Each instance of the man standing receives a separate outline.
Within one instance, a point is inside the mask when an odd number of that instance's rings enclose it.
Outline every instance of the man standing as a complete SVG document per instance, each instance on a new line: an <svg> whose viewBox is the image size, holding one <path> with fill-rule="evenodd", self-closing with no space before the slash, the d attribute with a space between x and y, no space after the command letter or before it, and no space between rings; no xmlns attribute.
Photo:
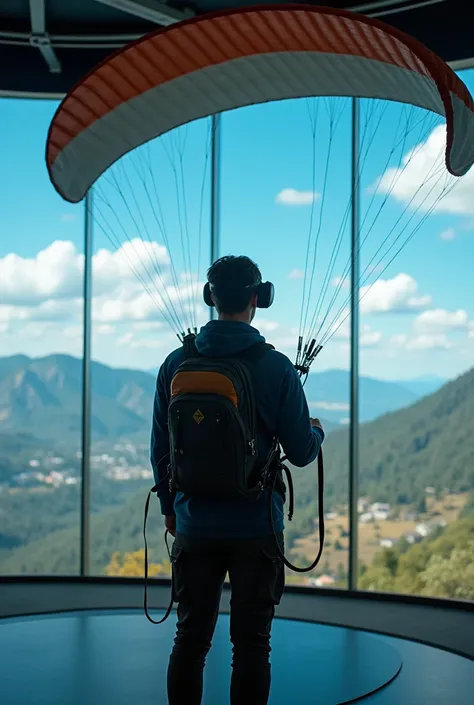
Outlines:
<svg viewBox="0 0 474 705"><path fill-rule="evenodd" d="M216 624L223 585L228 572L231 589L230 635L233 646L231 705L267 705L270 688L270 636L275 607L280 602L284 589L284 565L278 553L268 516L268 489L256 501L250 502L244 497L219 499L207 497L198 492L193 496L177 491L165 479L168 470L170 451L170 431L168 424L172 380L187 356L182 346L167 357L159 372L155 397L151 447L151 457L156 483L162 482L157 492L167 528L175 538L172 550L173 596L178 605L177 632L168 668L168 696L170 705L200 705L202 700L203 670ZM302 468L316 459L325 434L318 420L311 418L298 374L287 357L273 349L265 349L263 353L253 358L250 367L258 424L255 455L257 468L264 468L275 438L279 441L290 463ZM202 328L195 340L197 355L208 360L228 358L252 360L251 350L261 349L265 339L251 325L261 298L268 298L269 283L263 283L259 269L248 257L222 257L208 271L207 302L216 307L218 318ZM283 551L283 515L284 493L281 488L273 494L273 520L280 547ZM262 306L269 307L273 296Z"/></svg>

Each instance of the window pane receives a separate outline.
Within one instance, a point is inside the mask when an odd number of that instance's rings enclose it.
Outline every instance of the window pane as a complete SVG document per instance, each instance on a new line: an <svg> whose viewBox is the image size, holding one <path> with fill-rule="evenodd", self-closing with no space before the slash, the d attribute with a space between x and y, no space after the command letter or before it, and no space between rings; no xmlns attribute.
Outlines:
<svg viewBox="0 0 474 705"><path fill-rule="evenodd" d="M380 243L397 223L408 223L403 238L416 230L413 238L385 271L378 269L379 280L361 302L360 416L359 587L365 589L439 597L474 599L474 574L471 567L474 544L473 462L472 419L474 399L474 300L471 271L474 254L472 191L474 175L472 171L438 202L442 187L434 176L438 164L444 180L443 154L446 129L440 119L425 123L421 110L416 113L418 125L386 163L381 150L392 143L393 127L406 118L406 109L395 105L387 107L383 125L363 175L363 212L367 208L377 182L383 184L376 196L377 205L387 198L384 211L375 228ZM363 245L362 266L377 266L370 259L374 249ZM474 87L474 71L461 74L472 91ZM361 225L361 236L368 227ZM375 333L370 337L367 326Z"/></svg>
<svg viewBox="0 0 474 705"><path fill-rule="evenodd" d="M326 514L326 541L323 556L317 568L309 574L287 572L287 583L346 587L347 578L348 546L348 494L349 346L349 324L347 305L350 246L350 203L351 101L339 99L285 101L247 108L225 114L222 119L221 254L246 254L258 262L264 279L274 281L276 288L275 304L270 311L258 311L254 324L275 347L294 361L300 328L320 342L327 343L313 365L305 389L311 413L320 418L327 434L324 446L326 474L325 510ZM314 463L305 469L292 468L296 502L293 522L285 520L287 557L299 566L310 565L318 551L317 471Z"/></svg>
<svg viewBox="0 0 474 705"><path fill-rule="evenodd" d="M53 101L1 99L0 104L0 152L2 156L0 266L0 333L2 342L0 364L0 572L4 574L43 573L77 574L79 570L79 526L81 441L83 300L83 206L66 204L55 192L48 178L44 156L47 131L56 106Z"/></svg>
<svg viewBox="0 0 474 705"><path fill-rule="evenodd" d="M209 318L201 297L204 272L209 265L210 165L210 120L202 120L175 131L135 150L117 163L99 180L93 191L94 241L92 320L92 430L91 471L92 489L91 570L95 574L143 576L144 567L143 516L147 492L154 484L150 462L150 435L157 370L167 355L178 346L176 332L202 325ZM163 521L158 500L152 496L148 525L150 574L169 574L169 562L163 538Z"/></svg>

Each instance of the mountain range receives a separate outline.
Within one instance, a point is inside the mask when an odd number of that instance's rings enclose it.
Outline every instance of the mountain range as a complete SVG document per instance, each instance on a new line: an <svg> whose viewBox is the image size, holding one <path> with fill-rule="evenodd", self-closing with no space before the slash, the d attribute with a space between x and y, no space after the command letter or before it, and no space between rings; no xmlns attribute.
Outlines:
<svg viewBox="0 0 474 705"><path fill-rule="evenodd" d="M385 414L370 422L361 425L359 431L359 490L361 495L367 495L373 501L389 502L394 505L413 504L422 499L428 486L440 491L447 489L456 493L474 490L474 368L456 379L447 383L439 390L406 408ZM347 503L349 466L348 459L349 438L348 429L341 429L328 435L323 445L326 470L325 501L330 505ZM315 483L315 467L293 473L296 493L301 497L314 497ZM311 510L315 511L314 499Z"/></svg>
<svg viewBox="0 0 474 705"><path fill-rule="evenodd" d="M385 501L395 506L416 504L425 497L425 487L432 487L437 491L464 492L474 490L474 368L435 392L406 408L385 414L375 420L361 425L359 436L360 457L359 478L359 492L373 501ZM0 515L5 526L3 538L0 531L0 572L9 573L73 573L78 571L79 535L78 531L79 507L78 486L55 489L53 502L51 493L9 495L0 492ZM113 553L139 549L144 545L141 534L144 502L148 485L144 480L142 486L121 484L112 490L106 479L94 473L93 481L103 485L93 488L92 541L92 562L94 572L101 572L109 562ZM324 442L325 476L325 501L327 510L339 504L348 504L348 428L342 428L329 434ZM301 534L312 530L314 518L317 514L317 480L315 466L293 470L295 490L296 509L293 521L287 524L286 538L288 547ZM159 560L166 556L161 538L159 510L155 502L152 507L149 537L153 536L154 559ZM12 461L27 439L17 436L9 445ZM5 447L0 435L0 448Z"/></svg>
<svg viewBox="0 0 474 705"><path fill-rule="evenodd" d="M385 413L409 406L420 398L431 393L443 385L445 380L434 378L425 378L403 381L388 381L365 376L359 376L359 417L361 422L370 421ZM323 415L329 420L336 423L345 423L349 414L350 390L350 373L345 370L329 370L321 372L314 372L309 375L305 385L305 393L311 409L318 415Z"/></svg>
<svg viewBox="0 0 474 705"><path fill-rule="evenodd" d="M66 355L54 354L41 358L32 358L22 355L0 358L0 432L28 432L40 438L66 442L78 448L80 435L82 407L82 360ZM152 374L138 370L112 368L97 362L92 362L91 424L93 439L100 440L127 438L148 439L156 379ZM367 421L387 412L409 405L441 384L441 380L413 380L407 384L360 377L360 420ZM346 421L349 410L349 373L341 370L309 374L305 389L312 413L324 420L327 430L332 430Z"/></svg>

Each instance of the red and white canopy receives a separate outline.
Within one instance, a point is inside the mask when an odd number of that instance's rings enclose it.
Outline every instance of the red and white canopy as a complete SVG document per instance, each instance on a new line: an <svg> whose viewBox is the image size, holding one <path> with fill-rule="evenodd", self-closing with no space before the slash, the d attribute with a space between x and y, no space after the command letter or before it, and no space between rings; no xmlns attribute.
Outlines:
<svg viewBox="0 0 474 705"><path fill-rule="evenodd" d="M61 103L52 122L48 137L46 155L50 177L57 191L68 201L79 202L98 177L121 156L151 139L193 120L232 109L276 100L315 96L351 96L392 100L419 106L446 117L447 129L446 167L454 176L462 176L474 164L474 107L472 98L464 84L443 60L414 39L381 22L345 11L302 5L276 5L235 10L202 16L154 32L118 51L81 80Z"/></svg>

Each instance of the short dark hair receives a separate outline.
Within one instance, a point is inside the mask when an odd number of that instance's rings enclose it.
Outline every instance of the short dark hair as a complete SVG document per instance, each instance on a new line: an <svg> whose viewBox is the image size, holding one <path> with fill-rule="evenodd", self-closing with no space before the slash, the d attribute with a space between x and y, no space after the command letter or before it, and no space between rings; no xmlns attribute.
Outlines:
<svg viewBox="0 0 474 705"><path fill-rule="evenodd" d="M245 256L225 256L215 261L208 271L207 276L217 308L220 313L229 314L242 313L248 306L255 290L262 280L261 273L257 265L249 258Z"/></svg>

